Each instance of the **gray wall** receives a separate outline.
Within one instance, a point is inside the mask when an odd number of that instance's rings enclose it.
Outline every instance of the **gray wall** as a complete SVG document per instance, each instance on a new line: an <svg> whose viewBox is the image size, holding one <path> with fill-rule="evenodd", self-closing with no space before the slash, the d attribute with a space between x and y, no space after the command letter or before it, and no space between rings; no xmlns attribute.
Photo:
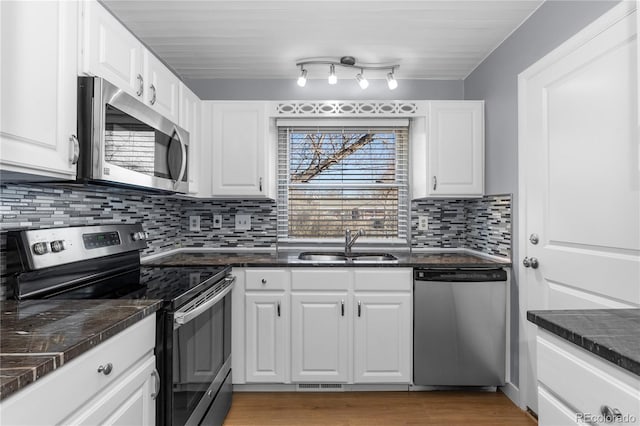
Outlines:
<svg viewBox="0 0 640 426"><path fill-rule="evenodd" d="M388 89L385 80L371 80L369 88L365 90L360 89L355 80L341 80L335 85L329 85L325 79L310 79L304 88L297 86L295 79L188 79L184 81L202 100L325 100L329 99L344 100L420 100L424 99L443 100L450 100L463 99L463 80L398 80L399 85L397 89L392 91Z"/></svg>
<svg viewBox="0 0 640 426"><path fill-rule="evenodd" d="M486 172L485 176L486 194L513 193L513 260L516 265L519 261L518 250L518 203L517 116L517 75L523 71L576 33L616 4L618 0L604 1L553 1L545 3L516 31L506 40L481 64L464 80L464 98L470 100L485 99ZM519 385L518 330L518 284L513 274L511 307L512 311L511 323L512 361L511 367L512 383Z"/></svg>

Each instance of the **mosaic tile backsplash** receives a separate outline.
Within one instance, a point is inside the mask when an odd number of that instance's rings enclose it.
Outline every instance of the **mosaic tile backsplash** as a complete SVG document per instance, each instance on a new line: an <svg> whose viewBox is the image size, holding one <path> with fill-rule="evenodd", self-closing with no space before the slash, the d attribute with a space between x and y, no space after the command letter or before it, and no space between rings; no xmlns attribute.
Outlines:
<svg viewBox="0 0 640 426"><path fill-rule="evenodd" d="M145 194L100 186L63 186L4 184L0 186L0 230L55 227L112 223L128 223L141 222L149 235L148 247L142 255L149 255L180 247L225 248L276 248L277 211L275 200L198 200ZM470 248L490 254L509 257L511 253L511 195L467 200L418 200L412 202L412 233L411 244L413 248ZM235 217L236 213L251 215L251 231L235 231ZM200 232L189 232L189 218L192 214L200 216ZM418 231L418 215L428 215L429 231ZM213 214L221 214L223 219L220 229L213 229ZM0 300L5 299L5 286L0 276Z"/></svg>

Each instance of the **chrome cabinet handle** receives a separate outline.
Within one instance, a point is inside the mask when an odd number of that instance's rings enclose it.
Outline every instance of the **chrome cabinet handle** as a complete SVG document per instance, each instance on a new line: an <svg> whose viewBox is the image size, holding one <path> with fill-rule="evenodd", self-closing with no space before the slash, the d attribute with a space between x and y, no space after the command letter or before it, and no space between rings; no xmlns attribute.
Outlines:
<svg viewBox="0 0 640 426"><path fill-rule="evenodd" d="M534 257L530 257L532 258L525 257L522 262L524 267L528 268L530 267L533 269L537 269L539 266L539 261Z"/></svg>
<svg viewBox="0 0 640 426"><path fill-rule="evenodd" d="M437 177L435 176L434 175L432 179L433 183L433 190L435 191L437 187Z"/></svg>
<svg viewBox="0 0 640 426"><path fill-rule="evenodd" d="M357 308L358 313L358 317L361 317L361 301L358 301Z"/></svg>
<svg viewBox="0 0 640 426"><path fill-rule="evenodd" d="M158 371L154 367L154 369L151 373L151 374L154 379L154 391L151 395L151 400L156 400L160 390L160 377Z"/></svg>
<svg viewBox="0 0 640 426"><path fill-rule="evenodd" d="M261 278L261 282L264 286L265 285L267 284L267 280L263 278L262 280Z"/></svg>
<svg viewBox="0 0 640 426"><path fill-rule="evenodd" d="M262 192L263 190L263 179L261 176L259 179L259 191Z"/></svg>
<svg viewBox="0 0 640 426"><path fill-rule="evenodd" d="M341 300L341 316L345 317L345 304L344 300Z"/></svg>
<svg viewBox="0 0 640 426"><path fill-rule="evenodd" d="M79 143L77 136L72 134L69 139L70 145L71 143L71 148L70 163L73 165L77 164L79 159L80 150Z"/></svg>
<svg viewBox="0 0 640 426"><path fill-rule="evenodd" d="M280 317L281 317L281 303L279 300L277 303L277 316Z"/></svg>
<svg viewBox="0 0 640 426"><path fill-rule="evenodd" d="M150 104L153 105L156 103L156 89L154 85L152 84L151 83L150 88L152 91L152 97L150 101Z"/></svg>
<svg viewBox="0 0 640 426"><path fill-rule="evenodd" d="M606 405L602 405L600 410L602 415L604 418L605 423L612 423L620 421L623 417L622 413L619 409L610 407Z"/></svg>
<svg viewBox="0 0 640 426"><path fill-rule="evenodd" d="M101 373L105 375L109 375L112 371L113 370L113 366L112 363L108 363L105 365L100 365L97 370L98 373Z"/></svg>
<svg viewBox="0 0 640 426"><path fill-rule="evenodd" d="M144 82L143 78L141 74L138 74L137 77L138 85L138 89L136 92L137 96L142 96L142 95L144 91Z"/></svg>

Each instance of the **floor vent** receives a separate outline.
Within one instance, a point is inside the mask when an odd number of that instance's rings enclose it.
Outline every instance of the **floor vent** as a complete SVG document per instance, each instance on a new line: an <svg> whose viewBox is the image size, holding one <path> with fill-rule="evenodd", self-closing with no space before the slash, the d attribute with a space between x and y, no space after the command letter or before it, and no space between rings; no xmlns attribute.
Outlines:
<svg viewBox="0 0 640 426"><path fill-rule="evenodd" d="M343 391L343 384L335 384L331 383L327 384L307 383L303 384L297 384L297 391L318 392L336 392Z"/></svg>

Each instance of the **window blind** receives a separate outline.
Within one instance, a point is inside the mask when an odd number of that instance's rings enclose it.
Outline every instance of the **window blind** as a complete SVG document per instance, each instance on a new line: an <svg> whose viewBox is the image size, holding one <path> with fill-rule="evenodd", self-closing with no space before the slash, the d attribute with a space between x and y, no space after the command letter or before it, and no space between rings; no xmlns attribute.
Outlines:
<svg viewBox="0 0 640 426"><path fill-rule="evenodd" d="M345 229L365 229L365 238L406 239L408 234L408 125L398 126L372 126L367 122L368 126L296 126L290 125L278 127L278 238L282 240L343 238Z"/></svg>

